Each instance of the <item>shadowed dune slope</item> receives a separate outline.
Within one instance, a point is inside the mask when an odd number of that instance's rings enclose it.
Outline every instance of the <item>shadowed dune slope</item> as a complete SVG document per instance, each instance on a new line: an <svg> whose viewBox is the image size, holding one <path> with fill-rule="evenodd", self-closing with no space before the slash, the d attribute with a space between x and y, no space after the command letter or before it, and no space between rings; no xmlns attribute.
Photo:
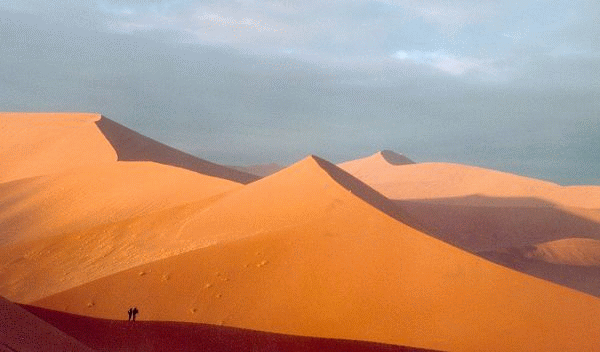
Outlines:
<svg viewBox="0 0 600 352"><path fill-rule="evenodd" d="M520 247L572 237L586 237L600 240L600 212L595 210L583 210L556 206L545 201L531 198L500 198L472 196L471 197L429 200L396 200L395 203L408 215L407 219L415 219L429 233L442 240L473 252L488 251L510 247Z"/></svg>
<svg viewBox="0 0 600 352"><path fill-rule="evenodd" d="M206 175L225 179L244 184L254 181L260 177L254 175L225 167L196 157L163 144L142 135L102 116L96 123L98 128L110 143L116 152L119 161L151 161L186 169Z"/></svg>
<svg viewBox="0 0 600 352"><path fill-rule="evenodd" d="M530 246L506 248L493 251L478 253L483 257L516 270L594 295L600 297L600 241L596 240L579 238L569 238Z"/></svg>
<svg viewBox="0 0 600 352"><path fill-rule="evenodd" d="M325 339L277 334L212 325L174 322L151 322L139 321L133 324L125 321L97 319L29 306L22 307L56 327L99 351L180 351L245 352L276 352L342 351L349 352L381 352L426 351L419 349L358 341Z"/></svg>
<svg viewBox="0 0 600 352"><path fill-rule="evenodd" d="M43 320L19 306L8 301L0 296L0 351L39 352L47 352L54 351L58 352L67 351L80 351L84 352L93 350L85 345Z"/></svg>
<svg viewBox="0 0 600 352"><path fill-rule="evenodd" d="M95 165L107 162L122 161L150 161L182 168L206 175L217 177L244 184L256 180L257 176L235 170L197 158L155 141L106 118L100 114L82 113L0 113L0 183L29 177L62 172L72 168Z"/></svg>
<svg viewBox="0 0 600 352"><path fill-rule="evenodd" d="M296 335L360 340L454 351L496 350L501 351L566 351L599 350L600 326L596 322L600 312L600 301L593 297L503 268L430 237L390 217L395 211L391 202L333 165L316 157L310 158L225 196L194 217L182 231L182 235L203 238L211 245L114 274L37 301L34 305L97 317L122 319L129 305L139 306L141 320L172 320L207 323Z"/></svg>
<svg viewBox="0 0 600 352"><path fill-rule="evenodd" d="M117 162L73 169L68 172L28 178L0 184L0 198L2 202L0 209L0 230L3 234L0 244L4 244L32 240L53 235L81 231L101 224L114 222L151 212L209 198L242 186L235 182L199 174L182 169L149 162Z"/></svg>

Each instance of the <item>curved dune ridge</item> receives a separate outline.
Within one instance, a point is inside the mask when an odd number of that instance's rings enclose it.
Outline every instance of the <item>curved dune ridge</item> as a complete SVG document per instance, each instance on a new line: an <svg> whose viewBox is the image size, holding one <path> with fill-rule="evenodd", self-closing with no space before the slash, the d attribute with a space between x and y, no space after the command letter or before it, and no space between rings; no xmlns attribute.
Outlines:
<svg viewBox="0 0 600 352"><path fill-rule="evenodd" d="M13 351L28 352L51 351L92 351L92 349L31 313L19 306L8 301L0 296L0 351Z"/></svg>
<svg viewBox="0 0 600 352"><path fill-rule="evenodd" d="M548 182L471 166L442 163L425 163L397 166L383 162L383 158L376 154L372 157L341 164L350 173L394 201L406 214L406 220L443 240L468 250L478 252L510 247L519 247L571 237L586 237L600 239L600 186L580 186L564 187Z"/></svg>
<svg viewBox="0 0 600 352"><path fill-rule="evenodd" d="M82 113L0 113L0 167L3 171L0 175L0 183L35 176L63 172L68 169L84 166L90 166L105 162L124 161L149 161L182 168L206 175L222 178L244 184L256 180L257 176L231 169L187 154L153 140L108 119L100 114Z"/></svg>
<svg viewBox="0 0 600 352"><path fill-rule="evenodd" d="M471 351L491 348L497 350L594 350L600 337L600 326L594 322L600 313L600 301L592 297L500 267L428 236L394 219L392 203L343 171L319 158L310 157L284 170L228 194L191 219L180 235L202 238L211 245L132 268L39 300L34 305L98 317L122 319L127 307L133 305L140 307L140 319L200 322L297 335L361 340L444 350Z"/></svg>
<svg viewBox="0 0 600 352"><path fill-rule="evenodd" d="M385 161L380 152L370 157L347 162L339 164L340 167L391 199L414 200L429 200L462 198L472 196L495 198L534 198L560 205L579 208L600 209L600 186L573 186L563 187L550 182L472 166L448 163L423 163L403 165L395 165ZM464 205L470 204L466 201Z"/></svg>

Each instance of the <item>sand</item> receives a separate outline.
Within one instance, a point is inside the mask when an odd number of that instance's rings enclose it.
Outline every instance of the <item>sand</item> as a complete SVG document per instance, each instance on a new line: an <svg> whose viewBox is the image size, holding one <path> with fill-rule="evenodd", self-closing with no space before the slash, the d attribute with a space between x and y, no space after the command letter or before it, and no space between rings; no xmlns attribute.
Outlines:
<svg viewBox="0 0 600 352"><path fill-rule="evenodd" d="M42 351L46 352L55 351L91 351L93 350L75 339L17 305L1 297L0 298L0 351L38 352Z"/></svg>
<svg viewBox="0 0 600 352"><path fill-rule="evenodd" d="M209 246L123 271L37 301L35 305L93 316L120 319L129 305L138 305L141 320L173 320L208 323L290 334L371 341L444 350L469 351L488 349L508 351L517 350L594 350L600 337L600 327L595 323L600 312L600 300L496 265L437 240L397 221L388 200L322 159L310 157L287 169L249 185L220 199L202 214L192 219L185 231L214 242Z"/></svg>
<svg viewBox="0 0 600 352"><path fill-rule="evenodd" d="M346 339L441 350L556 351L600 350L599 299L498 265L435 238L453 227L464 236L450 236L465 249L496 249L539 245L540 258L527 259L546 265L558 265L590 269L596 265L573 265L575 261L595 264L595 252L582 252L587 240L547 243L567 237L593 237L598 233L599 203L594 186L563 187L547 182L473 167L440 163L414 164L406 157L387 151L344 166L364 182L315 155L262 179L187 155L143 136L97 114L4 114L0 114L0 168L5 170L0 179L0 229L5 233L0 244L0 294L15 301L95 317L122 320L129 306L139 306L141 320L205 323L276 333L324 338ZM170 331L178 324L154 322L144 326L153 331ZM524 232L513 233L501 223L516 223ZM123 323L110 321L109 326L119 330ZM540 221L537 227L527 225L526 219ZM144 341L143 332L136 333L138 341Z"/></svg>
<svg viewBox="0 0 600 352"><path fill-rule="evenodd" d="M563 187L549 182L471 166L445 163L427 163L396 165L386 161L380 152L371 157L341 164L342 168L394 201L406 214L406 221L443 240L473 252L486 251L510 247L519 247L572 237L584 237L600 239L600 186L577 186Z"/></svg>
<svg viewBox="0 0 600 352"><path fill-rule="evenodd" d="M175 322L159 322L137 321L133 323L122 320L117 321L113 320L97 319L49 310L31 306L23 306L27 310L95 349L103 351L179 351L244 352L271 352L275 351L298 352L314 351L376 352L392 352L425 351L420 349L398 346L347 340L321 339L317 338L277 334L212 325Z"/></svg>
<svg viewBox="0 0 600 352"><path fill-rule="evenodd" d="M115 161L151 161L162 164L183 168L206 175L222 178L244 184L257 179L258 177L197 158L141 135L99 114L83 113L0 113L0 169L4 171L0 176L0 183L34 176L65 172L71 168L96 165L100 163Z"/></svg>

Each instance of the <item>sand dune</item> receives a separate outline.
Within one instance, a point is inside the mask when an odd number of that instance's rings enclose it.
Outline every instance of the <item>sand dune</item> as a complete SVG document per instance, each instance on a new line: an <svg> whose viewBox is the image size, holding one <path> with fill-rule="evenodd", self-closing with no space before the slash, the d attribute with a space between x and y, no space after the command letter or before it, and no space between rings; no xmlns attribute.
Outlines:
<svg viewBox="0 0 600 352"><path fill-rule="evenodd" d="M73 169L66 173L60 173L23 179L0 184L0 197L2 204L0 211L0 230L3 234L0 244L11 243L84 230L105 223L110 223L152 212L212 197L241 186L237 183L218 178L203 175L181 169L148 162L115 162Z"/></svg>
<svg viewBox="0 0 600 352"><path fill-rule="evenodd" d="M1 297L0 298L0 351L38 352L63 351L91 351L93 350L60 330L17 305L12 303Z"/></svg>
<svg viewBox="0 0 600 352"><path fill-rule="evenodd" d="M559 205L568 207L594 209L600 209L600 186L573 186L565 187L549 182L502 172L466 165L446 163L421 163L409 165L397 165L387 162L378 153L369 158L361 159L340 164L340 167L391 199L409 200L466 198L472 196L502 199L507 198L533 198ZM492 207L495 203L488 203Z"/></svg>
<svg viewBox="0 0 600 352"><path fill-rule="evenodd" d="M580 238L569 238L530 246L506 248L493 251L478 253L482 256L495 262L525 273L569 287L600 297L600 241Z"/></svg>
<svg viewBox="0 0 600 352"><path fill-rule="evenodd" d="M97 127L115 150L120 161L152 161L154 162L186 169L202 174L229 180L244 184L257 180L258 176L232 169L204 160L198 158L153 140L102 116L96 123Z"/></svg>
<svg viewBox="0 0 600 352"><path fill-rule="evenodd" d="M378 153L370 157L340 164L345 169L364 182L394 201L405 213L407 222L445 241L474 252L491 250L509 247L519 247L571 237L586 237L600 239L600 186L578 186L562 187L553 183L515 175L471 166L445 163L428 163L396 165L387 161Z"/></svg>
<svg viewBox="0 0 600 352"><path fill-rule="evenodd" d="M258 178L256 176L227 168L198 158L182 152L143 136L98 114L74 113L0 113L0 169L4 170L0 176L0 183L35 176L57 173L62 173L71 168L96 165L100 163L118 161L150 161L182 168L206 175L227 179L239 183L248 183Z"/></svg>
<svg viewBox="0 0 600 352"><path fill-rule="evenodd" d="M396 210L391 202L336 167L316 157L310 157L287 169L230 193L195 216L182 231L182 236L193 235L212 245L133 268L42 299L35 305L98 317L121 319L129 305L138 305L141 320L173 320L219 324L281 333L334 338L345 338L446 350L466 351L485 350L537 350L573 351L598 349L600 304L598 299L498 266L439 241L403 224L392 217Z"/></svg>
<svg viewBox="0 0 600 352"><path fill-rule="evenodd" d="M117 154L94 123L101 117L97 114L67 113L0 113L0 159L0 182L5 182L35 176L65 171L70 168L93 165L106 162L116 161Z"/></svg>
<svg viewBox="0 0 600 352"><path fill-rule="evenodd" d="M358 341L325 339L277 334L212 325L175 322L156 322L138 321L134 324L124 321L97 319L44 309L32 306L22 306L27 310L95 349L105 351L179 351L246 352L272 352L276 351L295 352L320 351L371 352L382 352L425 351L420 349Z"/></svg>

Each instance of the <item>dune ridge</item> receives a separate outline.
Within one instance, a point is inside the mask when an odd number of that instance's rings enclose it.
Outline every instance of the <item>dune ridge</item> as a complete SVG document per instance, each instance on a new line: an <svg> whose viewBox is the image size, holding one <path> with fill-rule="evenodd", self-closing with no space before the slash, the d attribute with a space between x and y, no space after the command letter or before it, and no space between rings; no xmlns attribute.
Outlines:
<svg viewBox="0 0 600 352"><path fill-rule="evenodd" d="M593 350L600 335L600 326L594 323L600 312L600 301L596 298L501 267L430 237L398 221L377 207L386 199L333 165L311 156L278 173L248 185L223 197L192 220L183 232L214 241L211 245L120 272L36 301L37 306L91 316L116 319L122 317L128 305L138 305L141 320L174 320L215 324L287 334L361 340L442 350L472 351L490 348L497 350Z"/></svg>
<svg viewBox="0 0 600 352"><path fill-rule="evenodd" d="M186 169L209 176L217 177L244 184L256 180L257 176L228 168L190 155L148 138L97 113L33 113L1 112L0 117L0 153L0 168L3 172L0 176L0 183L35 176L64 172L69 169L119 161L149 161Z"/></svg>
<svg viewBox="0 0 600 352"><path fill-rule="evenodd" d="M151 139L140 134L105 117L101 116L95 123L116 152L119 161L152 161L158 163L186 169L206 175L220 178L244 184L257 180L259 177L248 173L228 168L199 158L183 152Z"/></svg>

